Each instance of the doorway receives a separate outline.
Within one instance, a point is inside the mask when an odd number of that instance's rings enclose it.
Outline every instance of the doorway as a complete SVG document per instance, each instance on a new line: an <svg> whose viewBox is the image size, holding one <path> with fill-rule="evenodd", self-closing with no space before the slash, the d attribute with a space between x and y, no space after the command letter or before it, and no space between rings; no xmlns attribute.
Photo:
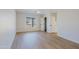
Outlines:
<svg viewBox="0 0 79 59"><path fill-rule="evenodd" d="M47 17L45 17L44 20L44 31L47 32Z"/></svg>

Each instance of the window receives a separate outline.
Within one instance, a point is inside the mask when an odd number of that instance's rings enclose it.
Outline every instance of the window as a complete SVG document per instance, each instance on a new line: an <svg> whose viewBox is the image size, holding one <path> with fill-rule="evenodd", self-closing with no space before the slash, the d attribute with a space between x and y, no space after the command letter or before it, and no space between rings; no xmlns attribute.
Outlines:
<svg viewBox="0 0 79 59"><path fill-rule="evenodd" d="M26 17L26 24L28 25L32 25L33 28L34 26L34 22L35 18L30 17Z"/></svg>

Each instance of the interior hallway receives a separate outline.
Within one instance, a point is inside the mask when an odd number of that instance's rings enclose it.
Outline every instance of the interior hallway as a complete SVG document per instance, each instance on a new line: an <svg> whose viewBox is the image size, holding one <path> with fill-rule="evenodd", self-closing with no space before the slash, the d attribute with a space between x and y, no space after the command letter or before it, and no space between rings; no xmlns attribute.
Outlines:
<svg viewBox="0 0 79 59"><path fill-rule="evenodd" d="M55 48L64 49L75 49L79 48L79 44L77 44L68 40L66 40L56 35L55 33L51 34L44 32L29 32L25 33L17 33L17 34L12 46L13 49L53 49L51 48L57 49Z"/></svg>

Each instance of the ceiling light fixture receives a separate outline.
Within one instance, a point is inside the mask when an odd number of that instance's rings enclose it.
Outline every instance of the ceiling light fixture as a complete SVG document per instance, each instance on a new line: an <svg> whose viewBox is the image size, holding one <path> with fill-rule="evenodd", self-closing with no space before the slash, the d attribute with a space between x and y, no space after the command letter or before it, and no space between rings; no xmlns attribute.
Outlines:
<svg viewBox="0 0 79 59"><path fill-rule="evenodd" d="M41 12L39 11L35 11L39 14Z"/></svg>

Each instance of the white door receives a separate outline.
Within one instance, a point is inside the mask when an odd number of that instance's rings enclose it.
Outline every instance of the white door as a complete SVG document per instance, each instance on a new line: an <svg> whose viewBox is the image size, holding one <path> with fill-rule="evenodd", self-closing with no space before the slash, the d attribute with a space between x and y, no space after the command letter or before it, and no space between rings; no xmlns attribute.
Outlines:
<svg viewBox="0 0 79 59"><path fill-rule="evenodd" d="M44 17L42 17L40 22L41 24L41 31L44 31L45 27Z"/></svg>
<svg viewBox="0 0 79 59"><path fill-rule="evenodd" d="M52 16L52 17L50 21L50 26L51 32L56 32L56 16Z"/></svg>

